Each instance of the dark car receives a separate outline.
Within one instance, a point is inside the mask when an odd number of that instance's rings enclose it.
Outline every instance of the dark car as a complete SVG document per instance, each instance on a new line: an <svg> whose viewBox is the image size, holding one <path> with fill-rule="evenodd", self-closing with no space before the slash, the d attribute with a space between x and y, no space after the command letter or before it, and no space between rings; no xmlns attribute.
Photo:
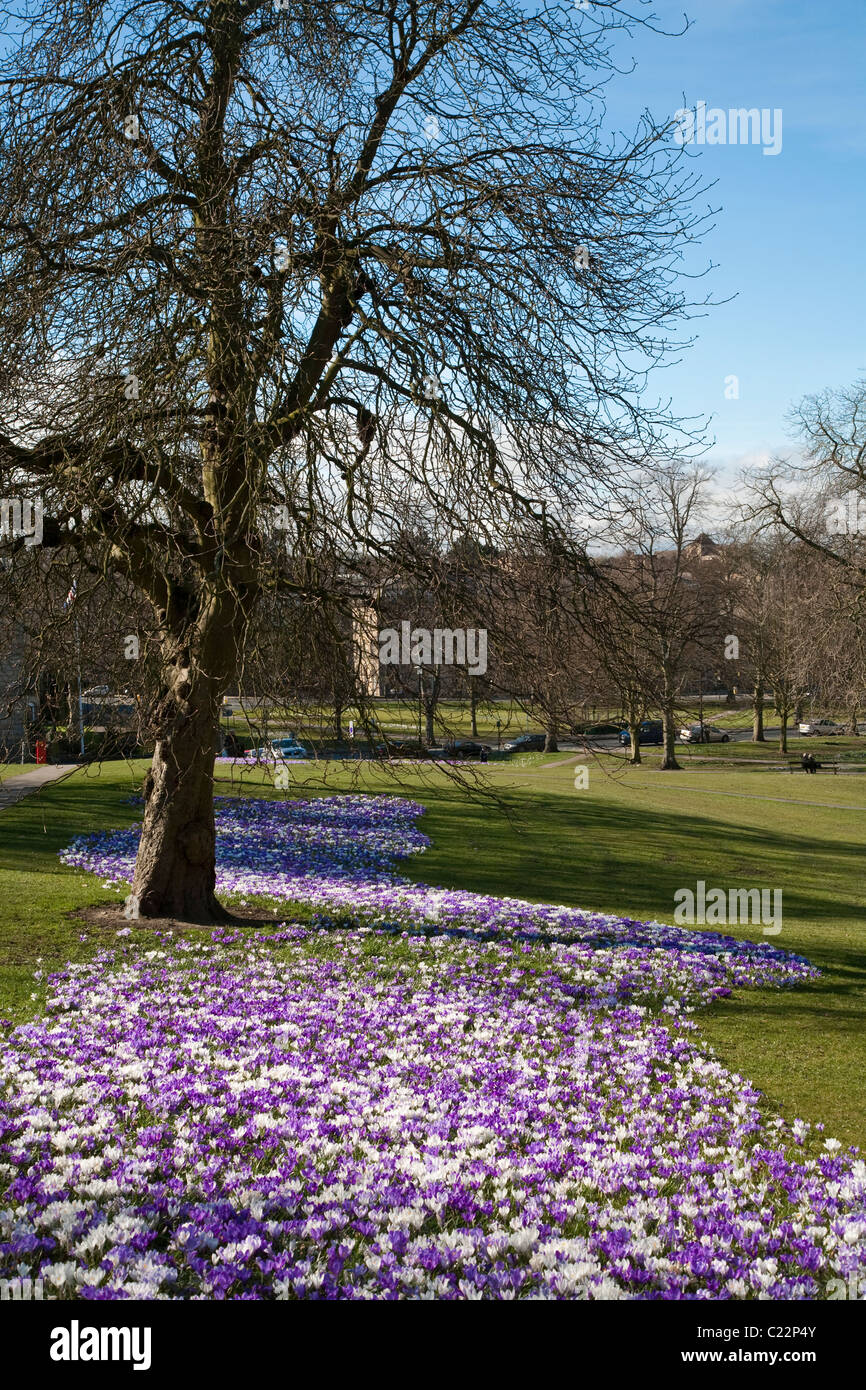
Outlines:
<svg viewBox="0 0 866 1390"><path fill-rule="evenodd" d="M546 739L545 734L533 734L527 733L511 740L504 745L502 750L508 753L523 752L544 751Z"/></svg>
<svg viewBox="0 0 866 1390"><path fill-rule="evenodd" d="M488 759L491 749L489 745L473 740L460 739L449 743L438 749L431 750L432 755L448 759L477 759L484 762Z"/></svg>
<svg viewBox="0 0 866 1390"><path fill-rule="evenodd" d="M427 758L431 756L430 750L416 741L388 741L376 745L375 752L377 756L389 758Z"/></svg>
<svg viewBox="0 0 866 1390"><path fill-rule="evenodd" d="M646 720L639 725L638 738L639 744L652 744L661 745L663 741L663 726L662 721ZM630 734L628 728L624 728L619 735L620 743L624 746L630 746Z"/></svg>

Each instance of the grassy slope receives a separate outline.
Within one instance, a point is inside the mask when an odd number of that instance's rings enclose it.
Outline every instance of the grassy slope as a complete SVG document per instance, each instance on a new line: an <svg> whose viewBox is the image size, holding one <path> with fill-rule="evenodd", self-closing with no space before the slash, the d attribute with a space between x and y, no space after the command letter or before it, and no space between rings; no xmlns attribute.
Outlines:
<svg viewBox="0 0 866 1390"><path fill-rule="evenodd" d="M22 764L15 761L8 763L0 763L0 783L9 778L20 775L34 769L36 765L32 761Z"/></svg>
<svg viewBox="0 0 866 1390"><path fill-rule="evenodd" d="M652 767L619 771L615 780L590 760L590 789L574 790L573 757L529 758L520 768L490 766L487 773L513 813L510 821L489 798L470 800L440 773L403 768L404 785L365 764L350 770L293 768L299 790L318 792L349 788L398 791L425 801L432 849L407 866L407 872L428 882L673 921L673 892L702 878L711 886L780 887L784 896L784 930L774 943L807 954L825 972L819 982L790 993L744 993L701 1016L700 1027L728 1063L752 1078L787 1115L826 1120L829 1132L846 1141L866 1144L866 898L861 869L866 831L863 785L858 778L809 778L696 764L683 774L661 774ZM57 851L76 831L129 822L137 812L123 803L134 787L130 768L117 763L99 773L94 769L0 814L0 1014L21 1018L40 1006L30 999L36 955L46 970L92 950L94 937L80 943L81 928L63 919L70 909L119 896L58 864ZM735 928L736 935L760 936L760 928ZM805 805L809 801L840 804L845 809ZM259 773L245 775L245 782L260 782Z"/></svg>

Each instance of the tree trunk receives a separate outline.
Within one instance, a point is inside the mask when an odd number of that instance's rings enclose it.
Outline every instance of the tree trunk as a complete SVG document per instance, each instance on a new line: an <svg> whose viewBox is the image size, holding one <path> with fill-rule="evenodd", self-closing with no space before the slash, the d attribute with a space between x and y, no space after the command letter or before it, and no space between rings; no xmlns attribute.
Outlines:
<svg viewBox="0 0 866 1390"><path fill-rule="evenodd" d="M629 722L630 748L630 752L629 761L631 765L640 765L642 760L640 750L640 742L639 737L640 721L635 722Z"/></svg>
<svg viewBox="0 0 866 1390"><path fill-rule="evenodd" d="M478 738L477 711L477 693L475 683L472 677L469 677L470 697L471 731L471 738Z"/></svg>
<svg viewBox="0 0 866 1390"><path fill-rule="evenodd" d="M190 698L177 713L169 730L157 740L152 765L146 778L144 819L132 890L133 904L140 917L166 916L203 924L231 919L215 898L215 837L213 791L215 746L219 731L219 694L204 688L196 699Z"/></svg>
<svg viewBox="0 0 866 1390"><path fill-rule="evenodd" d="M859 708L855 705L850 711L850 718L847 731L850 736L859 736L858 723Z"/></svg>
<svg viewBox="0 0 866 1390"><path fill-rule="evenodd" d="M783 754L788 752L788 744L787 731L789 715L789 711L787 708L783 711L779 711L780 719L779 750Z"/></svg>
<svg viewBox="0 0 866 1390"><path fill-rule="evenodd" d="M441 674L437 671L431 675L426 691L423 696L425 719L425 735L427 744L432 745L435 741L435 734L434 721L441 685Z"/></svg>
<svg viewBox="0 0 866 1390"><path fill-rule="evenodd" d="M762 682L756 682L754 689L753 725L752 742L765 742L764 725L764 688Z"/></svg>
<svg viewBox="0 0 866 1390"><path fill-rule="evenodd" d="M334 737L337 742L342 742L343 735L342 732L342 717L343 709L341 701L335 696L334 703Z"/></svg>
<svg viewBox="0 0 866 1390"><path fill-rule="evenodd" d="M558 752L558 726L556 722L552 721L545 731L545 736L544 753L550 753Z"/></svg>
<svg viewBox="0 0 866 1390"><path fill-rule="evenodd" d="M661 770L679 770L680 766L676 758L675 750L676 736L674 696L669 687L663 692L662 705L663 733L663 754L661 764Z"/></svg>
<svg viewBox="0 0 866 1390"><path fill-rule="evenodd" d="M223 591L206 602L196 599L195 626L183 622L184 609L178 621L181 635L167 634L162 651L163 693L153 715L158 740L144 787L145 810L132 888L132 917L170 917L201 924L234 920L215 897L214 762L220 735L219 719L223 696L237 676L243 630L250 614L246 603Z"/></svg>

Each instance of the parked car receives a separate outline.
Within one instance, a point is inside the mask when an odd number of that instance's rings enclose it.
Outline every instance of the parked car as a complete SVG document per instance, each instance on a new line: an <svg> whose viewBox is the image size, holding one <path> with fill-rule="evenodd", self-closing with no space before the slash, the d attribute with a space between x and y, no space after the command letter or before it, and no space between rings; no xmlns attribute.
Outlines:
<svg viewBox="0 0 866 1390"><path fill-rule="evenodd" d="M542 734L532 734L526 733L515 738L503 745L503 751L507 753L544 751L546 736Z"/></svg>
<svg viewBox="0 0 866 1390"><path fill-rule="evenodd" d="M822 718L817 720L802 722L798 725L800 736L825 736L840 735L845 732L845 726L827 718Z"/></svg>
<svg viewBox="0 0 866 1390"><path fill-rule="evenodd" d="M682 741L687 743L730 742L730 737L728 733L710 724L698 724L683 727L680 731L680 737Z"/></svg>
<svg viewBox="0 0 866 1390"><path fill-rule="evenodd" d="M430 750L418 741L404 740L402 741L389 741L375 746L375 752L378 757L410 758L430 758Z"/></svg>
<svg viewBox="0 0 866 1390"><path fill-rule="evenodd" d="M292 758L307 758L311 756L309 750L292 737L274 740L252 751L249 756L259 761L277 760L282 761Z"/></svg>
<svg viewBox="0 0 866 1390"><path fill-rule="evenodd" d="M477 759L485 762L489 756L491 749L489 745L473 740L460 739L449 743L438 749L430 750L432 755L452 759Z"/></svg>
<svg viewBox="0 0 866 1390"><path fill-rule="evenodd" d="M663 726L662 721L644 720L639 727L638 736L639 744L654 744L661 745L663 741ZM628 747L630 743L630 734L628 728L624 728L619 735L620 744Z"/></svg>

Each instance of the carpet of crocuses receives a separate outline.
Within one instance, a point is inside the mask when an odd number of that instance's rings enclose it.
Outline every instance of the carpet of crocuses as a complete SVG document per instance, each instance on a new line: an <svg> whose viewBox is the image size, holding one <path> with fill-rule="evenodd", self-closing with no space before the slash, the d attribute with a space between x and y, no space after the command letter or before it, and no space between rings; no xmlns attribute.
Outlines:
<svg viewBox="0 0 866 1390"><path fill-rule="evenodd" d="M395 798L346 796L305 801L223 800L218 807L218 880L221 892L314 906L312 921L263 928L182 937L124 930L110 949L51 977L44 1018L6 1031L0 1055L0 1276L42 1277L47 1297L104 1299L443 1298L816 1298L831 1280L866 1273L866 1164L816 1127L781 1120L747 1081L725 1068L702 1044L691 1014L733 987L785 988L816 974L806 961L769 945L550 906L430 888L400 879L394 861L425 849L417 804ZM129 879L137 832L126 830L79 838L63 856L117 886Z"/></svg>

